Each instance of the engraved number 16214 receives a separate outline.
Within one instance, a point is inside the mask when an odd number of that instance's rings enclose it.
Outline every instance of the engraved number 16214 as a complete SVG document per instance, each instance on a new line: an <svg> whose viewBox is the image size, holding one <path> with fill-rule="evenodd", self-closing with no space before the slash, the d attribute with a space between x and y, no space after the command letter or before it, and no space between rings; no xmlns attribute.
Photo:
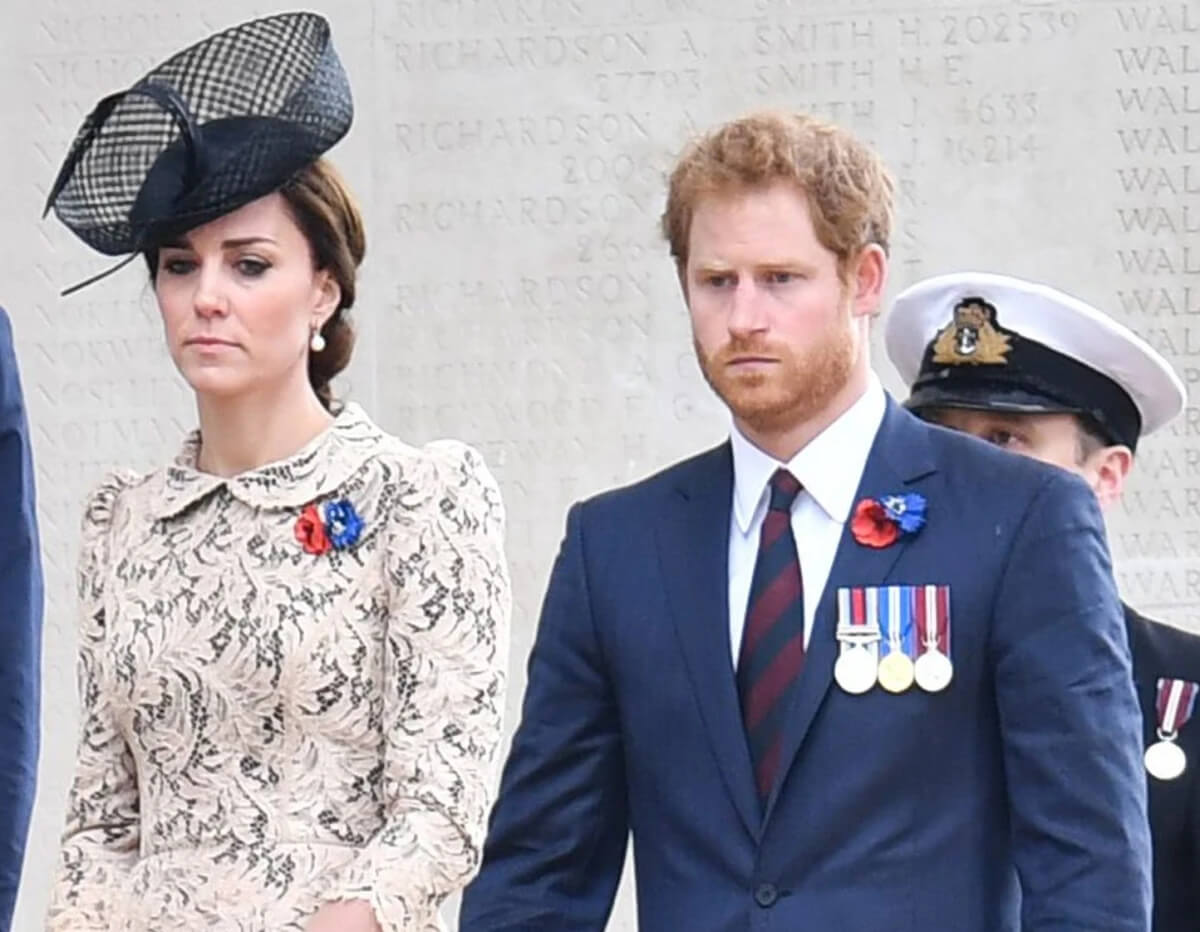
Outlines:
<svg viewBox="0 0 1200 932"><path fill-rule="evenodd" d="M979 136L946 137L944 148L944 158L949 162L967 167L1006 164L1022 161L1036 162L1039 150L1037 138L1032 134L1022 135L988 134Z"/></svg>

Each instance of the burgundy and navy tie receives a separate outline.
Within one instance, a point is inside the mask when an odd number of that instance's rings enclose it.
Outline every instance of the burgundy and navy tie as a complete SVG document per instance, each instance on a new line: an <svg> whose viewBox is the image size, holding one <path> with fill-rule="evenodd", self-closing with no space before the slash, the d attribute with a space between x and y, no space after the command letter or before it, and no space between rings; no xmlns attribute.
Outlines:
<svg viewBox="0 0 1200 932"><path fill-rule="evenodd" d="M737 682L759 797L764 805L777 778L786 711L805 660L803 594L800 566L791 525L791 508L802 486L790 472L779 468L771 478L769 506L762 525L737 671Z"/></svg>

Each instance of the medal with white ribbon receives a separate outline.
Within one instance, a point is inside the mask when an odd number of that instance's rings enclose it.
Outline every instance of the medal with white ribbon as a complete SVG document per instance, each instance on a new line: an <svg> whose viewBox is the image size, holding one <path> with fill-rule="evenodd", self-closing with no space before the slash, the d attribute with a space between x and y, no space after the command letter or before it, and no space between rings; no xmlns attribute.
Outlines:
<svg viewBox="0 0 1200 932"><path fill-rule="evenodd" d="M878 645L881 637L876 613L873 623L867 604L869 593L862 588L841 588L837 590L838 622L836 634L840 647L840 652L834 667L834 677L839 686L847 693L858 695L869 691L875 683L878 664Z"/></svg>
<svg viewBox="0 0 1200 932"><path fill-rule="evenodd" d="M888 586L879 591L880 628L883 635L884 655L878 664L878 683L886 690L893 693L905 692L914 683L914 665L910 655L913 633L911 600L907 597L910 587L900 586Z"/></svg>
<svg viewBox="0 0 1200 932"><path fill-rule="evenodd" d="M917 685L926 692L938 692L946 688L953 678L953 667L950 657L950 618L948 586L927 585L913 587L914 613L916 617L917 635L920 653L916 660L914 674Z"/></svg>
<svg viewBox="0 0 1200 932"><path fill-rule="evenodd" d="M1157 682L1156 708L1158 741L1145 750L1144 760L1147 771L1155 778L1166 781L1176 779L1185 771L1187 764L1186 754L1177 743L1178 731L1191 718L1200 686L1194 682L1168 678L1159 678Z"/></svg>

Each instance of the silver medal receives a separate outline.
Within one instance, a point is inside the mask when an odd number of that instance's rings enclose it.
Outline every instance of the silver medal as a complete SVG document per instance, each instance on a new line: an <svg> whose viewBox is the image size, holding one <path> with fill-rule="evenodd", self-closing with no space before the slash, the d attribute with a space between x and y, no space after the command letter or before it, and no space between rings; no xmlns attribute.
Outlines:
<svg viewBox="0 0 1200 932"><path fill-rule="evenodd" d="M926 692L939 692L945 689L950 683L953 677L953 665L949 658L939 650L935 648L926 651L916 660L914 674L917 685Z"/></svg>
<svg viewBox="0 0 1200 932"><path fill-rule="evenodd" d="M873 652L867 647L849 644L844 646L835 664L834 671L835 680L845 692L856 695L868 692L875 685L877 674L877 660Z"/></svg>
<svg viewBox="0 0 1200 932"><path fill-rule="evenodd" d="M1165 739L1157 742L1146 749L1144 756L1146 771L1159 780L1168 781L1176 779L1185 771L1187 764L1186 754L1173 739Z"/></svg>

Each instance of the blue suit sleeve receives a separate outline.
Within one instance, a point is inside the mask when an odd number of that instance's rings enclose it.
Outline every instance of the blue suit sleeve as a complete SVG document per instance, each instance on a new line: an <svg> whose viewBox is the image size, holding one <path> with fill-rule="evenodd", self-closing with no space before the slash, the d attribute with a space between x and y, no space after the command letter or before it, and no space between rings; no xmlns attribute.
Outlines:
<svg viewBox="0 0 1200 932"><path fill-rule="evenodd" d="M1015 857L1022 890L1022 929L1026 932L1083 932L1102 928L1109 932L1148 932L1150 927L1151 855L1146 806L1146 783L1141 764L1141 718L1133 685L1129 648L1100 513L1090 489L1076 477L1056 471L1034 499L1017 534L998 592L992 629L997 701L1003 735Z"/></svg>
<svg viewBox="0 0 1200 932"><path fill-rule="evenodd" d="M35 790L39 745L41 632L43 616L43 584L35 509L35 484L29 433L9 320L0 309L0 529L0 643L4 644L0 654L0 930L10 929L19 884Z"/></svg>
<svg viewBox="0 0 1200 932"><path fill-rule="evenodd" d="M575 505L568 514L566 536L553 569L531 657L522 714L503 775L498 801L493 811L480 874L464 893L459 932L603 932L613 902L627 846L628 818L618 711L596 630L585 556L583 506Z"/></svg>

